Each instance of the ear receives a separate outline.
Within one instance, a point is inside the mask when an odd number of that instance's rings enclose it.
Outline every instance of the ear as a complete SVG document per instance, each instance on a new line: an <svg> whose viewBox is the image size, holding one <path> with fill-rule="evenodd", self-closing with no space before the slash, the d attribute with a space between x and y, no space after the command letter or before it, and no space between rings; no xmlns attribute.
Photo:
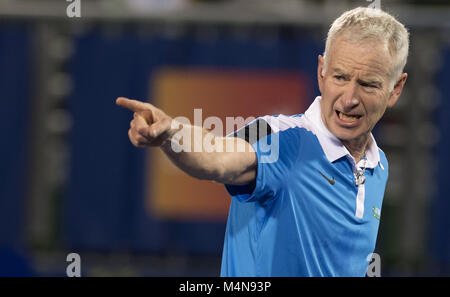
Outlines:
<svg viewBox="0 0 450 297"><path fill-rule="evenodd" d="M319 54L318 59L317 76L319 89L322 95L323 91L323 87L324 81L323 83L324 78L322 74L324 63L324 59L322 55L320 55Z"/></svg>
<svg viewBox="0 0 450 297"><path fill-rule="evenodd" d="M407 78L407 73L403 73L398 79L390 95L390 98L388 99L388 103L387 107L391 108L391 107L395 105L401 94Z"/></svg>

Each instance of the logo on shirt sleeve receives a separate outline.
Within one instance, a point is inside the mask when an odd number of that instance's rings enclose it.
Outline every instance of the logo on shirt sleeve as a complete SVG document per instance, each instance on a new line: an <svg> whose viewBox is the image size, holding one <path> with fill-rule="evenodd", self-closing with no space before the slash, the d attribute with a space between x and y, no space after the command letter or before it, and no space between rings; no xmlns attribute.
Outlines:
<svg viewBox="0 0 450 297"><path fill-rule="evenodd" d="M373 217L374 217L379 220L380 220L381 213L380 209L374 206L372 208L373 213Z"/></svg>

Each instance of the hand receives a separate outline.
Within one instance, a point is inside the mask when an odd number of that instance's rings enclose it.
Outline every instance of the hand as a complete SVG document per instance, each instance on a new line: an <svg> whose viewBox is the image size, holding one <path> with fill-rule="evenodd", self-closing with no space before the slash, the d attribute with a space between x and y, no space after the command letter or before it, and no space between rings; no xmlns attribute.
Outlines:
<svg viewBox="0 0 450 297"><path fill-rule="evenodd" d="M168 132L171 128L172 118L167 115L161 110L151 104L135 100L131 100L120 96L116 101L116 104L121 107L126 108L134 112L134 117L130 124L130 128L128 132L129 139L133 145L137 147L156 146L160 146L169 136Z"/></svg>

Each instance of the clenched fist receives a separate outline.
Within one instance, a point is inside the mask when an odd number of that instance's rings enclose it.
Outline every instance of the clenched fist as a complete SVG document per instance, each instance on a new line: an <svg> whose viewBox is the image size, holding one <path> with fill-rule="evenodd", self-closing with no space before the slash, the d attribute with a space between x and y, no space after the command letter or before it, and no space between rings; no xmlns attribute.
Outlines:
<svg viewBox="0 0 450 297"><path fill-rule="evenodd" d="M120 96L116 101L116 104L121 107L126 108L134 112L134 117L130 124L130 128L128 132L129 139L133 145L137 147L156 146L160 146L169 136L169 132L171 127L172 119L161 110L151 104L135 100L131 100Z"/></svg>

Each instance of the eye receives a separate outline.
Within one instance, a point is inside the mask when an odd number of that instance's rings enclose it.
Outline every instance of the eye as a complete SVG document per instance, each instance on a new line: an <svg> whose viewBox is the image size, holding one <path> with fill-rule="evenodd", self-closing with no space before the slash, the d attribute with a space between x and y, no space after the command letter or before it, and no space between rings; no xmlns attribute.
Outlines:
<svg viewBox="0 0 450 297"><path fill-rule="evenodd" d="M360 82L360 84L362 87L369 88L378 88L377 85L363 82Z"/></svg>
<svg viewBox="0 0 450 297"><path fill-rule="evenodd" d="M344 80L344 76L342 75L334 75L334 78L337 80Z"/></svg>

